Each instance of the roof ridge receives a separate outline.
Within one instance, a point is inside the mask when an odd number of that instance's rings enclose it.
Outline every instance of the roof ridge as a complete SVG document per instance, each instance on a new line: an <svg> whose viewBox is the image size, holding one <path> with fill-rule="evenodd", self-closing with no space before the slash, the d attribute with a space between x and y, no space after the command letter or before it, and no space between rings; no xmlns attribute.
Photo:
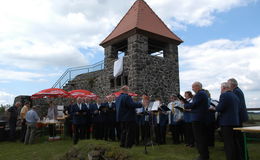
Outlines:
<svg viewBox="0 0 260 160"><path fill-rule="evenodd" d="M137 0L136 2L140 3L137 5L138 9L137 7L137 17L136 26L138 26L138 24L141 14L141 9L140 4L142 2L139 2L143 0Z"/></svg>
<svg viewBox="0 0 260 160"><path fill-rule="evenodd" d="M183 42L176 34L172 32L169 28L164 22L163 20L162 22L162 20L153 10L144 0L142 0L145 4L152 12L152 13L156 15L156 16L162 23L166 28L166 29L176 36L181 42Z"/></svg>
<svg viewBox="0 0 260 160"><path fill-rule="evenodd" d="M105 40L106 42L106 40L113 32L113 31L117 29L120 24L128 14L135 5L135 3L136 3L140 0L137 0L137 1L133 3L133 4L123 17L122 19L121 17L121 19L114 29L112 31L101 43L102 44Z"/></svg>

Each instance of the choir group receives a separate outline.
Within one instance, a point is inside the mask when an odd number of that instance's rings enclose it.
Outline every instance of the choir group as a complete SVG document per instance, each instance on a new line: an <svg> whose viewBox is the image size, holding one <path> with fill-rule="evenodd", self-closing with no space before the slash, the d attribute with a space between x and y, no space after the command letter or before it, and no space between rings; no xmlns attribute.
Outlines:
<svg viewBox="0 0 260 160"><path fill-rule="evenodd" d="M194 147L194 139L192 133L190 114L190 110L185 110L183 105L176 95L169 97L169 104L167 105L161 102L161 98L154 98L154 100L146 95L141 96L143 97L132 97L134 102L145 101L141 108L135 108L135 125L133 134L135 143L136 145L149 143L154 137L154 142L157 144L166 144L166 138L167 128L170 128L172 135L172 141L175 145L185 141L187 146ZM83 98L79 97L76 99L76 103L72 100L70 105L66 106L64 112L67 116L66 120L67 130L72 137L75 144L77 143L79 139L87 139L92 138L96 139L111 140L111 141L120 140L121 133L120 130L120 123L116 121L116 97L113 95L108 97L103 101L98 97L94 102L88 98ZM159 102L158 110L152 110L152 106L154 102ZM192 97L192 92L186 92L185 97L190 101Z"/></svg>
<svg viewBox="0 0 260 160"><path fill-rule="evenodd" d="M243 152L241 138L232 129L240 126L248 119L246 109L243 92L238 88L236 79L231 79L221 85L221 95L219 101L210 99L210 93L202 88L202 84L198 82L193 83L192 89L195 93L194 97L191 91L185 91L184 98L180 95L173 95L169 97L169 103L163 103L159 97L150 97L144 94L142 97L131 97L127 94L129 88L126 86L122 87L119 97L113 95L106 97L103 101L99 98L93 101L87 98L77 98L75 104L72 99L71 105L65 107L64 113L67 115L66 124L69 132L72 137L75 145L81 139L87 139L92 138L100 140L120 141L120 147L130 148L134 145L166 144L166 137L167 131L171 132L173 144L185 143L187 147L192 147L196 146L200 155L197 159L200 160L209 159L209 155L208 146L214 146L215 138L215 132L216 128L220 127L224 138L225 149L227 159L239 159L243 156Z"/></svg>

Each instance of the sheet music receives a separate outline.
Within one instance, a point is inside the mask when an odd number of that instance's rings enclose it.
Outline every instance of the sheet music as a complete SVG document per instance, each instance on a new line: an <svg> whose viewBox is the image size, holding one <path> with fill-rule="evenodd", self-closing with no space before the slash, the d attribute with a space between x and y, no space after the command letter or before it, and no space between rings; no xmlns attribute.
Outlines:
<svg viewBox="0 0 260 160"><path fill-rule="evenodd" d="M148 111L151 111L152 109L152 105L153 107L154 102L150 102L148 106Z"/></svg>
<svg viewBox="0 0 260 160"><path fill-rule="evenodd" d="M136 108L136 113L138 114L143 112L143 108Z"/></svg>
<svg viewBox="0 0 260 160"><path fill-rule="evenodd" d="M160 105L160 101L157 101L153 102L153 104L151 110L152 111L158 111L158 109Z"/></svg>

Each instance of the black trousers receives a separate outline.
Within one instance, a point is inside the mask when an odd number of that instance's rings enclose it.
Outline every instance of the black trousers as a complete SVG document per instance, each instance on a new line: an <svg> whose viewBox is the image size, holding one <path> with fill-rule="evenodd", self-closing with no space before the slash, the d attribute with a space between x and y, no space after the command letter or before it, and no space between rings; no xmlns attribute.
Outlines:
<svg viewBox="0 0 260 160"><path fill-rule="evenodd" d="M185 123L185 143L188 145L193 146L194 144L194 136L192 128L192 123Z"/></svg>
<svg viewBox="0 0 260 160"><path fill-rule="evenodd" d="M167 127L165 126L160 126L160 137L161 135L160 140L160 144L166 144L166 131Z"/></svg>
<svg viewBox="0 0 260 160"><path fill-rule="evenodd" d="M181 136L180 138L181 134L181 125L171 125L170 128L171 128L172 136L173 144L179 144L180 142Z"/></svg>
<svg viewBox="0 0 260 160"><path fill-rule="evenodd" d="M121 123L120 122L116 122L116 136L118 141L120 141L121 137Z"/></svg>
<svg viewBox="0 0 260 160"><path fill-rule="evenodd" d="M151 135L150 131L151 127L149 123L150 122L144 122L143 126L142 124L141 127L141 138L143 143L146 144L150 141L148 140L151 140Z"/></svg>
<svg viewBox="0 0 260 160"><path fill-rule="evenodd" d="M16 122L9 122L9 130L10 128L9 133L9 137L10 141L15 141L16 139Z"/></svg>
<svg viewBox="0 0 260 160"><path fill-rule="evenodd" d="M236 138L235 131L232 129L235 127L229 126L221 126L221 130L223 135L224 141L224 146L226 157L227 160L241 160L240 154L238 153L240 153L238 149L238 146L236 144Z"/></svg>
<svg viewBox="0 0 260 160"><path fill-rule="evenodd" d="M50 124L48 125L49 131L49 136L51 137L55 137L56 135L56 125L54 124Z"/></svg>
<svg viewBox="0 0 260 160"><path fill-rule="evenodd" d="M209 146L215 146L215 122L210 122L212 123L207 124L207 135L208 141L207 139L208 145Z"/></svg>
<svg viewBox="0 0 260 160"><path fill-rule="evenodd" d="M86 131L86 125L84 124L74 124L73 127L73 140L74 144L77 144L80 138L81 139L85 139Z"/></svg>
<svg viewBox="0 0 260 160"><path fill-rule="evenodd" d="M72 120L68 118L66 118L65 121L65 135L68 136L72 137L73 135L72 124Z"/></svg>
<svg viewBox="0 0 260 160"><path fill-rule="evenodd" d="M109 136L109 123L105 123L103 126L103 130L104 134L103 132L103 138L104 140L108 140Z"/></svg>
<svg viewBox="0 0 260 160"><path fill-rule="evenodd" d="M86 139L90 139L91 129L91 123L87 123L85 126L86 130L85 128L86 134Z"/></svg>
<svg viewBox="0 0 260 160"><path fill-rule="evenodd" d="M196 144L197 149L200 155L200 158L203 160L207 160L209 159L209 155L207 139L207 127L205 123L197 121L193 122L192 123L193 131Z"/></svg>
<svg viewBox="0 0 260 160"><path fill-rule="evenodd" d="M161 137L160 128L159 124L155 124L154 127L155 136L155 140L156 144L160 144L161 142Z"/></svg>
<svg viewBox="0 0 260 160"><path fill-rule="evenodd" d="M94 138L98 140L100 140L104 138L104 130L105 132L103 123L99 122L97 122L93 124L93 130Z"/></svg>
<svg viewBox="0 0 260 160"><path fill-rule="evenodd" d="M135 123L135 144L138 145L139 145L140 141L140 132L141 128L140 130L141 127L142 126L137 123Z"/></svg>
<svg viewBox="0 0 260 160"><path fill-rule="evenodd" d="M135 127L135 122L121 122L121 132L120 147L129 148L131 148L134 143Z"/></svg>
<svg viewBox="0 0 260 160"><path fill-rule="evenodd" d="M112 122L108 124L108 138L113 141L115 141L115 135L116 127L116 123L114 122Z"/></svg>
<svg viewBox="0 0 260 160"><path fill-rule="evenodd" d="M26 121L25 119L24 119L21 124L21 133L20 137L21 135L20 140L22 142L24 142L27 128Z"/></svg>

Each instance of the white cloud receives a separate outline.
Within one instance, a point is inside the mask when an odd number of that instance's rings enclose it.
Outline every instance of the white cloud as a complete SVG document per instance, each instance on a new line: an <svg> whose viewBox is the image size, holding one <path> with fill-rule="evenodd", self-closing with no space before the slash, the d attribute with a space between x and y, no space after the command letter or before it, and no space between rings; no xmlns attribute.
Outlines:
<svg viewBox="0 0 260 160"><path fill-rule="evenodd" d="M244 6L252 2L256 2L256 0L246 0L248 1L240 0L225 0L225 2L224 2L220 0L184 0L186 1L180 0L159 0L161 1L155 0L147 0L147 1L154 9L154 10L158 12L159 16L163 18L169 25L176 27L185 28L185 25L189 24L199 26L206 26L210 25L214 22L215 16L216 13L229 11L231 9L237 7ZM173 22L172 20L173 18L176 22Z"/></svg>
<svg viewBox="0 0 260 160"><path fill-rule="evenodd" d="M15 95L8 93L4 91L0 91L0 104L12 104L14 100L15 96Z"/></svg>
<svg viewBox="0 0 260 160"><path fill-rule="evenodd" d="M0 75L4 75L0 77L0 81L7 83L7 82L12 80L19 81L32 81L37 82L42 81L40 82L47 81L46 78L49 78L53 76L59 76L60 74L61 73L56 73L44 74L29 72L21 71L5 70L0 69Z"/></svg>
<svg viewBox="0 0 260 160"><path fill-rule="evenodd" d="M259 52L260 48L260 36L252 39L247 39L239 41L233 41L225 39L215 40L211 41L195 46L186 46L180 47L180 67L181 71L180 73L180 77L182 84L182 90L190 90L191 83L195 81L200 81L204 84L204 88L208 89L212 92L214 97L218 98L219 94L219 90L221 82L228 81L226 80L232 77L237 79L241 88L245 91L245 95L249 95L248 100L251 104L256 104L255 96L257 96L250 93L255 92L259 94L260 90L260 84L258 83L260 80L260 67L258 64L260 61L260 56Z"/></svg>
<svg viewBox="0 0 260 160"><path fill-rule="evenodd" d="M98 45L111 31L131 6L135 0L126 0L122 1L114 0L58 0L7 0L9 1L1 0L0 11L0 64L5 65L10 65L22 68L34 68L38 69L47 66L53 66L57 67L62 66L78 66L88 64L93 57L92 54L87 54L85 58L78 48L87 48L101 49ZM214 13L226 11L236 7L245 5L255 0L242 1L244 0L226 0L225 2L212 0L185 0L174 0L147 0L147 2L159 15L167 24L174 28L184 28L188 24L203 26L210 25L214 20Z"/></svg>

